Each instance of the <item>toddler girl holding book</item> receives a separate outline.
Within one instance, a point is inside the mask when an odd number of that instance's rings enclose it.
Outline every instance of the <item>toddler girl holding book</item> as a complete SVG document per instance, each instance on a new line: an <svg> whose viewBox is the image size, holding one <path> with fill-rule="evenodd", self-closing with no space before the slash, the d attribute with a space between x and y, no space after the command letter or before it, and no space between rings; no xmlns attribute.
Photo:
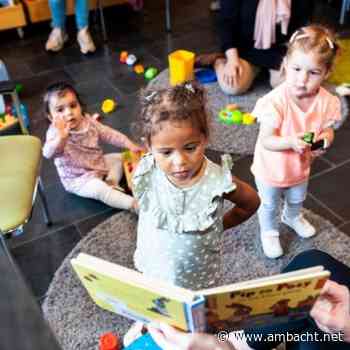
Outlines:
<svg viewBox="0 0 350 350"><path fill-rule="evenodd" d="M218 165L207 159L204 153L209 137L208 115L204 90L193 81L165 89L146 91L141 98L142 109L139 122L143 139L149 152L141 159L133 177L133 191L139 205L139 219L137 241L137 247L134 258L136 268L149 276L170 282L175 285L195 290L215 285L220 279L220 243L223 231L244 222L257 210L259 199L254 189L231 174L232 161L229 155L222 156L222 164ZM223 206L224 199L236 204L234 208L224 213Z"/></svg>
<svg viewBox="0 0 350 350"><path fill-rule="evenodd" d="M290 40L287 53L283 63L283 67L285 74L285 81L265 96L259 99L253 112L260 122L260 130L255 150L252 171L255 176L257 187L262 204L259 209L258 213L261 232L261 240L264 253L268 258L276 258L284 254L279 239L277 216L278 203L281 196L285 197L282 222L293 229L301 238L309 238L316 234L315 228L302 216L301 211L306 196L311 164L313 157L310 144L305 141L305 133L313 132L314 136L313 142L323 140L323 148L327 148L332 144L334 137L333 125L340 117L340 100L327 91L321 85L329 75L333 61L337 52L337 46L331 32L323 26L312 25L300 29L294 33Z"/></svg>

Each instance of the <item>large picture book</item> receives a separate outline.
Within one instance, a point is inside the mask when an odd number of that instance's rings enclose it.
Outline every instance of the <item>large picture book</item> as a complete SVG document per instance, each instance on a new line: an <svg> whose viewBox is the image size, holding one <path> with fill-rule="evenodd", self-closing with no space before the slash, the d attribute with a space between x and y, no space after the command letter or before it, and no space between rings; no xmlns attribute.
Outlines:
<svg viewBox="0 0 350 350"><path fill-rule="evenodd" d="M95 303L104 309L146 323L150 321L165 322L184 331L206 331L214 333L220 330L232 330L285 322L305 317L318 296L330 273L321 266L303 269L291 272L198 291L194 291L174 286L168 283L147 277L136 271L81 252L77 257L71 260L72 265L80 280Z"/></svg>

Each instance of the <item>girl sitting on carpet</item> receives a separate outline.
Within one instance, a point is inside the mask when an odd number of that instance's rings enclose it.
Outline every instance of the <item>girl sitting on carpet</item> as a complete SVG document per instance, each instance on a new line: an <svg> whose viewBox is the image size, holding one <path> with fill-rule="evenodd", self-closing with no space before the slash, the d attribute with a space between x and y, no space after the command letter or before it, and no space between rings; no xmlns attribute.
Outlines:
<svg viewBox="0 0 350 350"><path fill-rule="evenodd" d="M340 117L340 100L325 90L321 85L328 76L337 51L337 47L334 37L330 31L323 26L312 25L296 31L291 38L283 65L285 80L282 84L257 101L256 106L252 114L256 116L260 123L260 130L258 139L256 144L252 169L262 204L258 211L263 251L268 258L276 258L284 254L279 239L278 224L276 219L278 208L278 202L283 193L285 200L281 221L290 227L302 238L309 238L316 234L315 228L302 216L301 211L306 196L312 158L317 154L311 151L310 144L304 141L305 133L314 132L313 141L324 140L323 148L327 148L332 144L334 137L333 125Z"/></svg>
<svg viewBox="0 0 350 350"><path fill-rule="evenodd" d="M204 153L209 139L208 115L204 90L194 82L187 83L166 89L147 91L141 98L142 109L139 123L143 139L149 152L141 159L133 177L133 191L139 205L139 218L137 244L134 260L136 268L149 276L170 282L175 285L196 290L217 284L220 276L220 243L223 231L247 220L258 208L259 200L256 192L248 184L231 175L232 162L229 155L222 156L222 165L220 166L207 159ZM223 204L224 198L235 204L234 208L224 213Z"/></svg>
<svg viewBox="0 0 350 350"><path fill-rule="evenodd" d="M57 83L52 85L47 89L44 99L45 109L51 124L47 132L43 153L46 158L53 158L61 181L66 190L83 197L99 200L114 208L131 209L136 209L137 203L133 197L121 192L117 185L123 174L121 155L117 153L104 155L99 143L102 141L120 147L124 147L136 152L142 150L125 135L107 126L103 125L83 112L79 96L76 90L70 85L66 83Z"/></svg>

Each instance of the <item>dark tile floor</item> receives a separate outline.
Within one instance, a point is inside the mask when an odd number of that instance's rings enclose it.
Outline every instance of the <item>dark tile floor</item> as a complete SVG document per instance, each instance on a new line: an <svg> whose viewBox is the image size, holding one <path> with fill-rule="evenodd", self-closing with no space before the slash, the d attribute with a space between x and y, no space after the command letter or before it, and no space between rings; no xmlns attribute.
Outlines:
<svg viewBox="0 0 350 350"><path fill-rule="evenodd" d="M19 81L25 86L20 98L28 105L31 118L31 132L43 140L48 124L43 113L41 101L42 94L48 84L58 80L70 80L81 94L89 112L99 111L102 100L109 97L115 98L118 102L118 109L102 121L130 135L132 131L131 123L135 118L137 111L137 94L140 88L145 86L144 80L133 73L127 66L119 64L118 59L119 52L126 49L135 53L145 65L153 65L163 70L167 64L167 54L176 49L182 48L192 50L198 53L217 50L219 46L217 38L217 15L208 12L209 0L178 0L172 4L173 30L171 34L165 32L164 0L146 1L145 10L141 13L133 13L127 6L119 6L105 10L110 41L103 45L98 25L93 26L93 32L98 48L97 53L85 57L80 54L75 39L74 18L68 18L68 32L71 39L63 51L56 54L47 54L43 49L49 30L49 22L33 25L25 29L25 36L23 40L18 39L15 31L0 32L0 56L6 63L13 78ZM54 224L50 227L46 227L42 217L40 199L35 204L32 219L26 226L24 234L8 241L16 260L38 299L43 298L54 273L64 258L78 241L96 225L111 216L117 211L95 201L80 198L65 192L59 180L52 162L43 160L42 176ZM325 217L350 235L350 198L347 191L350 174L350 151L348 147L350 132L350 119L337 133L334 147L323 157L316 162L313 171L306 207ZM329 5L329 1L319 1L315 16L320 21L336 25L339 14L339 2ZM235 173L246 181L254 183L249 170L252 157L236 157ZM342 32L350 28L348 24L337 28Z"/></svg>

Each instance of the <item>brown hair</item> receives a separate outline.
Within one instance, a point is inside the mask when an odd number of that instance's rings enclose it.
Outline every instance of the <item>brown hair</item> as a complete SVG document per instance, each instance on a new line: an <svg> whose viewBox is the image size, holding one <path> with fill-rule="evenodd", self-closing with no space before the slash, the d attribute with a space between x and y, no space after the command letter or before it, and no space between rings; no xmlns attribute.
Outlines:
<svg viewBox="0 0 350 350"><path fill-rule="evenodd" d="M288 48L286 56L287 58L296 50L301 50L306 53L311 52L316 53L319 57L319 62L325 65L328 71L330 69L333 63L336 56L338 50L338 46L336 42L335 34L328 28L324 26L315 24L300 28L292 35L288 45Z"/></svg>
<svg viewBox="0 0 350 350"><path fill-rule="evenodd" d="M78 93L72 85L66 82L56 82L47 87L46 91L43 98L44 104L44 110L49 119L51 120L49 116L50 116L50 99L55 95L61 97L62 97L68 92L69 92L73 93L76 97L82 109L83 109L84 106Z"/></svg>
<svg viewBox="0 0 350 350"><path fill-rule="evenodd" d="M141 137L147 145L151 145L151 137L161 130L163 122L167 121L176 122L188 121L202 133L207 138L209 138L209 127L208 125L209 113L207 109L207 98L204 90L196 81L190 81L176 86L164 89L155 89L142 91L140 96L141 108L140 116L136 126Z"/></svg>

